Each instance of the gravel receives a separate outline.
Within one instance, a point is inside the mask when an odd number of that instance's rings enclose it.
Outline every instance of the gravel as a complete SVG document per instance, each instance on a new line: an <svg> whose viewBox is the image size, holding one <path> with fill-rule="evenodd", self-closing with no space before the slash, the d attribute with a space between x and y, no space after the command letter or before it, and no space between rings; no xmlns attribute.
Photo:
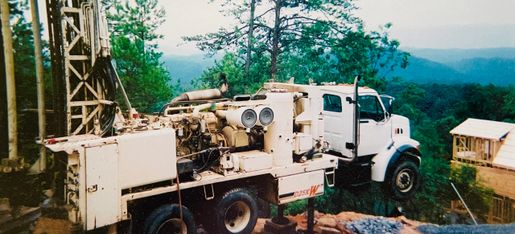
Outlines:
<svg viewBox="0 0 515 234"><path fill-rule="evenodd" d="M450 225L440 226L430 224L432 225L422 225L417 228L417 230L425 234L436 234L445 233L456 234L460 233L467 234L491 233L498 234L511 233L515 233L515 224L498 224L494 225L490 224L472 225Z"/></svg>
<svg viewBox="0 0 515 234"><path fill-rule="evenodd" d="M401 229L403 228L403 224L401 222L395 221L380 217L376 218L369 218L353 221L346 224L346 228L351 231L358 234L396 234L400 233Z"/></svg>

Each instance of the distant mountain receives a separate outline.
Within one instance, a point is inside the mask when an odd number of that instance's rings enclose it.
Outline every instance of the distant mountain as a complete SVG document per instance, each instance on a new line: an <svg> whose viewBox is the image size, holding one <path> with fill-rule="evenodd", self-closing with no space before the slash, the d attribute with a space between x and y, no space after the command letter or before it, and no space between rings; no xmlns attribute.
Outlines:
<svg viewBox="0 0 515 234"><path fill-rule="evenodd" d="M398 69L389 76L399 76L406 80L418 83L443 83L447 84L458 83L469 83L492 84L503 86L506 85L515 85L515 58L476 58L462 59L457 61L445 63L441 63L411 55L407 69Z"/></svg>
<svg viewBox="0 0 515 234"><path fill-rule="evenodd" d="M405 80L421 83L443 83L447 84L458 83L473 83L503 85L515 85L515 48L473 49L420 49L408 48L407 51L411 53L407 69L397 69L389 74L390 77L401 77ZM214 65L215 59L219 59L219 57L211 58L206 58L202 55L193 55L191 56L164 56L162 60L171 74L174 81L180 80L182 88L187 89L191 87L191 81L200 76L204 70Z"/></svg>
<svg viewBox="0 0 515 234"><path fill-rule="evenodd" d="M467 75L467 81L471 81L479 83L491 83L497 85L515 84L515 59L497 58L474 58L472 59L467 59L456 62L450 64L454 69L462 73Z"/></svg>
<svg viewBox="0 0 515 234"><path fill-rule="evenodd" d="M443 64L426 59L417 57L412 55L409 59L409 63L407 69L397 69L391 74L388 76L396 76L401 77L405 80L412 81L418 83L459 83L465 78L463 74L450 67Z"/></svg>
<svg viewBox="0 0 515 234"><path fill-rule="evenodd" d="M437 49L415 48L404 48L404 50L410 53L414 56L438 62L445 64L458 62L462 60L478 58L496 58L515 59L515 48L493 48L471 49Z"/></svg>
<svg viewBox="0 0 515 234"><path fill-rule="evenodd" d="M204 70L214 64L215 58L206 58L202 55L181 56L169 55L167 56L163 56L161 60L165 65L172 77L173 81L179 80L183 88L190 88L192 80L200 76Z"/></svg>

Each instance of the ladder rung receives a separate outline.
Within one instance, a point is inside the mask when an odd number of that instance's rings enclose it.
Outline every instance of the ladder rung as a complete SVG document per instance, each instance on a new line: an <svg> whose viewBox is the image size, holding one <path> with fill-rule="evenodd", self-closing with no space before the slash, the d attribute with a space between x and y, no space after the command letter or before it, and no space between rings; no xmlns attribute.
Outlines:
<svg viewBox="0 0 515 234"><path fill-rule="evenodd" d="M69 54L68 59L73 61L80 60L89 60L89 57L86 55L70 55Z"/></svg>
<svg viewBox="0 0 515 234"><path fill-rule="evenodd" d="M64 7L62 9L63 12L70 13L80 13L81 9L80 8Z"/></svg>

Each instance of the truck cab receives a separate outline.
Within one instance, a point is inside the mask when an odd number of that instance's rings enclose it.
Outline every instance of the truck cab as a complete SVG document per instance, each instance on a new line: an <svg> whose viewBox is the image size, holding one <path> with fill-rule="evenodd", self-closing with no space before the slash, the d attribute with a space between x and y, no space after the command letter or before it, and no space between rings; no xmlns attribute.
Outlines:
<svg viewBox="0 0 515 234"><path fill-rule="evenodd" d="M352 143L353 115L353 111L354 105L351 101L353 97L353 88L349 86L330 86L321 88L323 100L323 112L325 127L325 139L329 142L331 150L339 153L344 157L351 157L352 153L352 147L348 147L348 143ZM392 143L392 116L386 111L379 95L374 90L366 88L360 88L358 101L359 105L359 136L358 144L360 147L358 153L358 157L364 157L377 154Z"/></svg>
<svg viewBox="0 0 515 234"><path fill-rule="evenodd" d="M420 183L419 167L421 160L418 142L410 138L410 128L409 119L403 116L392 114L392 108L394 98L387 95L381 95L373 89L366 87L357 87L351 84L337 84L309 85L270 83L264 87L285 89L289 91L302 92L306 93L308 99L321 104L318 110L323 120L323 127L324 139L328 145L327 153L338 156L340 160L337 183L347 188L352 188L369 183L373 181L382 183L387 193L397 200L406 200L413 196Z"/></svg>

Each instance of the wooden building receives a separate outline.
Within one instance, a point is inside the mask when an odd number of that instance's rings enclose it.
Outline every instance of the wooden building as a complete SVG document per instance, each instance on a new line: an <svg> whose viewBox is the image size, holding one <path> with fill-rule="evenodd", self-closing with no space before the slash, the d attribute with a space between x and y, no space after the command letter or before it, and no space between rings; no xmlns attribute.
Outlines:
<svg viewBox="0 0 515 234"><path fill-rule="evenodd" d="M508 223L515 222L515 124L509 123L469 118L449 132L453 135L453 163L458 165L465 164L476 167L477 171L477 179L481 181L484 185L493 189L495 194L487 219L488 223Z"/></svg>

